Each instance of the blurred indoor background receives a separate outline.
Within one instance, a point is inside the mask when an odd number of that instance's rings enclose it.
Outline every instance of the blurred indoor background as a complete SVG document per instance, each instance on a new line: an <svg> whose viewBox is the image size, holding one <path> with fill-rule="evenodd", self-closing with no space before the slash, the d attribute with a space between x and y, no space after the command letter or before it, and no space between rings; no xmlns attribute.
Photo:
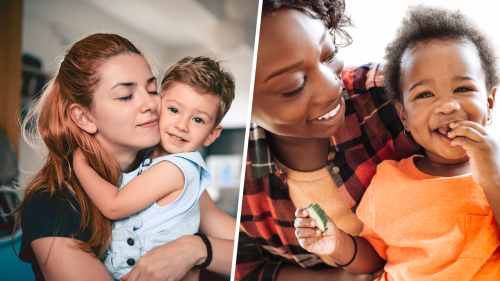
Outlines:
<svg viewBox="0 0 500 281"><path fill-rule="evenodd" d="M17 181L21 187L25 186L30 177L39 170L44 153L37 153L28 146L20 136L15 117L20 107L37 95L45 83L54 77L63 54L69 45L88 34L98 32L116 33L129 39L146 54L159 79L169 66L185 56L207 55L222 60L225 67L233 73L236 81L236 98L221 124L224 128L220 138L209 147L201 150L214 179L208 190L210 194L222 210L235 217L237 210L247 116L258 5L258 1L235 0L25 0L2 0L0 5L0 24L7 34L0 50L1 84L6 84L8 89L0 88L0 185L11 186ZM11 243L13 217L0 217L0 280L34 280L30 265L22 262L13 254ZM3 189L0 194L0 214L9 213L14 207L16 194ZM12 81L20 72L22 72L22 81ZM18 236L14 242L17 250L21 242ZM22 56L22 64L18 65Z"/></svg>

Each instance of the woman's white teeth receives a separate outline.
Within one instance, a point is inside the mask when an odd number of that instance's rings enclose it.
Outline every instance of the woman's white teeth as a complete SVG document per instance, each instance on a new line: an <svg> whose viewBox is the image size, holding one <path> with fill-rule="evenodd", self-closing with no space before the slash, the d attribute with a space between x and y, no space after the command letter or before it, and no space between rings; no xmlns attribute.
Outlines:
<svg viewBox="0 0 500 281"><path fill-rule="evenodd" d="M336 115L340 109L340 105L342 104L339 103L336 108L333 109L333 110L318 118L318 120L327 119L328 119Z"/></svg>

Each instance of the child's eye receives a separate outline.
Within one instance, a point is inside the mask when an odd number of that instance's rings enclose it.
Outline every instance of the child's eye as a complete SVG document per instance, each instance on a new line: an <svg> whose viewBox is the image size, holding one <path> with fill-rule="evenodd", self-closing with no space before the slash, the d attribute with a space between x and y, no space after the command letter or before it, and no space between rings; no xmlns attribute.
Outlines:
<svg viewBox="0 0 500 281"><path fill-rule="evenodd" d="M128 96L119 98L119 100L125 101L131 99L132 97L132 95L130 95Z"/></svg>
<svg viewBox="0 0 500 281"><path fill-rule="evenodd" d="M192 121L195 121L197 123L204 123L203 119L196 117L192 119L194 120Z"/></svg>
<svg viewBox="0 0 500 281"><path fill-rule="evenodd" d="M457 88L454 92L460 92L458 93L471 91L473 90L467 87L461 87Z"/></svg>
<svg viewBox="0 0 500 281"><path fill-rule="evenodd" d="M305 76L302 84L298 89L297 87L297 89L287 93L282 93L283 96L287 97L291 97L295 96L301 92L304 88L306 84L307 79L306 78Z"/></svg>
<svg viewBox="0 0 500 281"><path fill-rule="evenodd" d="M418 95L417 95L415 99L422 98L427 98L433 96L433 94L429 92L424 92L426 93L422 93Z"/></svg>
<svg viewBox="0 0 500 281"><path fill-rule="evenodd" d="M176 108L172 107L170 107L169 110L173 113L177 114L178 112L178 110Z"/></svg>

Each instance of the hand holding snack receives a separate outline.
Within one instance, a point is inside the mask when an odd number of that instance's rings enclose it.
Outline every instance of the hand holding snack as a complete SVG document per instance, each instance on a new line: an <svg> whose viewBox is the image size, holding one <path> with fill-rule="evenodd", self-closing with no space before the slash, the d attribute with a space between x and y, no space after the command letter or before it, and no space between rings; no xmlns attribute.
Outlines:
<svg viewBox="0 0 500 281"><path fill-rule="evenodd" d="M296 217L294 224L296 229L295 234L301 246L308 251L314 253L328 255L333 254L339 251L341 247L343 235L347 235L343 231L338 228L330 218L329 219L318 204L311 204L304 208L298 208L295 213Z"/></svg>

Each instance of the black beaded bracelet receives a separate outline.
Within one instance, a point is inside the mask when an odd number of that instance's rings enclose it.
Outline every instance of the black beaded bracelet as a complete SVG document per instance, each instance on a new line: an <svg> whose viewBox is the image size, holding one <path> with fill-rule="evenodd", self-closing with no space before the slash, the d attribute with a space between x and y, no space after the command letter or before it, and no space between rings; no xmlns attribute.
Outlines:
<svg viewBox="0 0 500 281"><path fill-rule="evenodd" d="M207 249L207 256L205 262L199 265L195 265L194 267L196 268L203 269L207 267L208 267L212 260L212 256L213 252L212 251L212 247L210 241L205 234L201 233L198 232L198 233L193 234L199 236L205 244Z"/></svg>
<svg viewBox="0 0 500 281"><path fill-rule="evenodd" d="M346 267L350 265L354 260L357 254L357 245L356 241L353 236L352 237L349 233L348 235L350 236L354 243L354 254L352 258L347 264L343 265L341 265L336 262L332 260L336 266L340 267L343 268L341 267Z"/></svg>

